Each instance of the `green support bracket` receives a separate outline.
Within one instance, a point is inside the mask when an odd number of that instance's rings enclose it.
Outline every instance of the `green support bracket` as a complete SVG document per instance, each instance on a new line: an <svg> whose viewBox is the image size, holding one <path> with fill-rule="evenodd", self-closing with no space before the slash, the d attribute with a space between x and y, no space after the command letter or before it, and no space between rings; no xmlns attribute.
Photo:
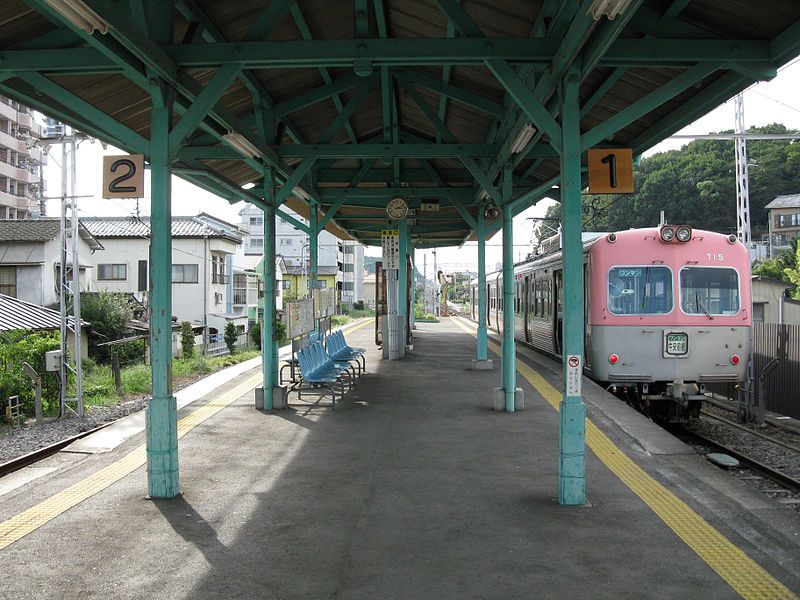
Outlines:
<svg viewBox="0 0 800 600"><path fill-rule="evenodd" d="M276 317L275 302L276 261L275 238L275 185L272 170L268 169L264 174L263 188L264 196L263 224L264 228L264 247L263 266L264 288L264 303L262 333L262 360L264 411L273 409L273 390L278 384L278 346L275 340L275 321Z"/></svg>
<svg viewBox="0 0 800 600"><path fill-rule="evenodd" d="M324 229L327 224L334 218L338 210L340 209L347 199L347 197L342 197L334 202L325 212L325 214L320 220L318 225L320 229Z"/></svg>
<svg viewBox="0 0 800 600"><path fill-rule="evenodd" d="M585 409L581 393L581 382L584 360L584 338L583 267L581 233L581 190L582 186L581 169L580 107L578 99L580 79L580 71L576 68L571 68L563 85L562 96L562 140L563 146L561 163L562 181L561 186L564 308L562 332L563 340L563 368L564 394L560 404L559 467L559 502L563 505L585 505Z"/></svg>
<svg viewBox="0 0 800 600"><path fill-rule="evenodd" d="M177 408L172 386L172 300L171 175L169 156L169 131L172 113L172 96L158 84L152 87L151 138L150 172L151 176L150 309L150 338L152 381L152 397L146 409L146 443L148 490L150 498L171 498L180 494L177 428Z"/></svg>

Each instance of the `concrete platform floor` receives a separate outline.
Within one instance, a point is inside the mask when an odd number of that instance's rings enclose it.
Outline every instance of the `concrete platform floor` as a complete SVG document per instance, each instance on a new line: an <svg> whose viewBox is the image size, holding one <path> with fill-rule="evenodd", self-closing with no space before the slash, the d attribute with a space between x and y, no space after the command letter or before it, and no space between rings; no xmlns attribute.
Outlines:
<svg viewBox="0 0 800 600"><path fill-rule="evenodd" d="M369 348L368 373L336 409L303 406L269 414L255 412L252 390L198 426L180 441L182 495L174 500L148 501L143 467L0 551L3 568L1 598L735 598L740 596L594 455L587 453L588 507L566 508L557 505L558 415L523 377L517 378L526 398L526 411L511 415L492 411L492 388L500 383L499 359L494 371L468 371L475 341L449 318L439 324L418 325L413 350L400 362L381 361L373 344L371 325L347 336L351 344ZM623 450L794 593L800 592L800 528L795 514L746 489L697 457L663 441L647 442L656 430L598 389L586 385L588 415ZM65 470L58 469L0 498L0 523L119 459L144 441L141 433L111 452L93 455ZM230 384L181 411L182 416L230 388ZM547 380L556 383L553 367L543 362L539 369Z"/></svg>

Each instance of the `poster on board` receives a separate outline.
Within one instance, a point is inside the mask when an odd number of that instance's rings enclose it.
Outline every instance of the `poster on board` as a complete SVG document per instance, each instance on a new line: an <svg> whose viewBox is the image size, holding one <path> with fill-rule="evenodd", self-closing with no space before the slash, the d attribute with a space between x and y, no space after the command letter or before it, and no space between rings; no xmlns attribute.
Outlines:
<svg viewBox="0 0 800 600"><path fill-rule="evenodd" d="M312 299L304 299L288 302L286 306L287 330L287 338L292 339L303 335L314 329L314 303Z"/></svg>

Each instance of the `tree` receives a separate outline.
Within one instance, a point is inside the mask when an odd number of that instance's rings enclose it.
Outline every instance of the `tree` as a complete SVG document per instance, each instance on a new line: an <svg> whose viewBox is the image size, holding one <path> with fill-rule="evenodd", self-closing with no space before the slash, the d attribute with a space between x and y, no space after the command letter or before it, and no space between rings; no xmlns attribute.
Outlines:
<svg viewBox="0 0 800 600"><path fill-rule="evenodd" d="M644 158L634 169L635 193L627 195L583 195L583 226L586 231L614 231L658 225L661 210L670 223L686 223L696 228L722 232L736 232L736 202L735 151L733 141L702 139L691 142L679 150L663 152ZM748 144L750 212L754 240L767 230L767 212L764 207L778 195L796 193L800 186L800 146L787 140L754 140ZM764 127L750 128L749 133L790 134L784 125L773 124ZM560 206L548 208L548 216L560 216ZM550 223L540 223L537 229L543 234Z"/></svg>
<svg viewBox="0 0 800 600"><path fill-rule="evenodd" d="M794 244L794 265L784 268L784 273L789 282L795 285L795 288L793 292L793 298L800 299L800 243L799 245L795 239Z"/></svg>
<svg viewBox="0 0 800 600"><path fill-rule="evenodd" d="M255 322L250 328L249 333L250 339L256 348L261 349L261 327L260 322Z"/></svg>
<svg viewBox="0 0 800 600"><path fill-rule="evenodd" d="M81 317L92 325L89 337L89 355L98 362L107 362L110 358L110 351L107 346L99 346L100 343L121 339L128 330L133 316L133 307L130 299L126 294L119 292L100 291L102 292L81 292Z"/></svg>
<svg viewBox="0 0 800 600"><path fill-rule="evenodd" d="M194 357L195 343L195 337L191 322L187 321L183 321L181 324L181 351L183 358L187 359Z"/></svg>
<svg viewBox="0 0 800 600"><path fill-rule="evenodd" d="M224 340L227 347L231 355L235 353L235 345L238 339L238 333L235 325L232 321L228 321L225 327L224 334Z"/></svg>

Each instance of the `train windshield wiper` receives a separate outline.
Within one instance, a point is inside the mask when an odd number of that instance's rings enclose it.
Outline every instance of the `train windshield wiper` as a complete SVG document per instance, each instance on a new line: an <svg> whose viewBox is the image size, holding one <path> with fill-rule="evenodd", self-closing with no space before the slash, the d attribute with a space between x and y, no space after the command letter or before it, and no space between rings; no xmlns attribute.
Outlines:
<svg viewBox="0 0 800 600"><path fill-rule="evenodd" d="M714 318L711 314L707 307L705 305L699 298L699 294L697 293L695 294L696 298L696 305L700 307L708 318L711 320L714 320Z"/></svg>
<svg viewBox="0 0 800 600"><path fill-rule="evenodd" d="M649 287L650 283L649 282L650 268L646 266L645 271L645 278L643 296L640 309L644 312L647 302L649 295Z"/></svg>

